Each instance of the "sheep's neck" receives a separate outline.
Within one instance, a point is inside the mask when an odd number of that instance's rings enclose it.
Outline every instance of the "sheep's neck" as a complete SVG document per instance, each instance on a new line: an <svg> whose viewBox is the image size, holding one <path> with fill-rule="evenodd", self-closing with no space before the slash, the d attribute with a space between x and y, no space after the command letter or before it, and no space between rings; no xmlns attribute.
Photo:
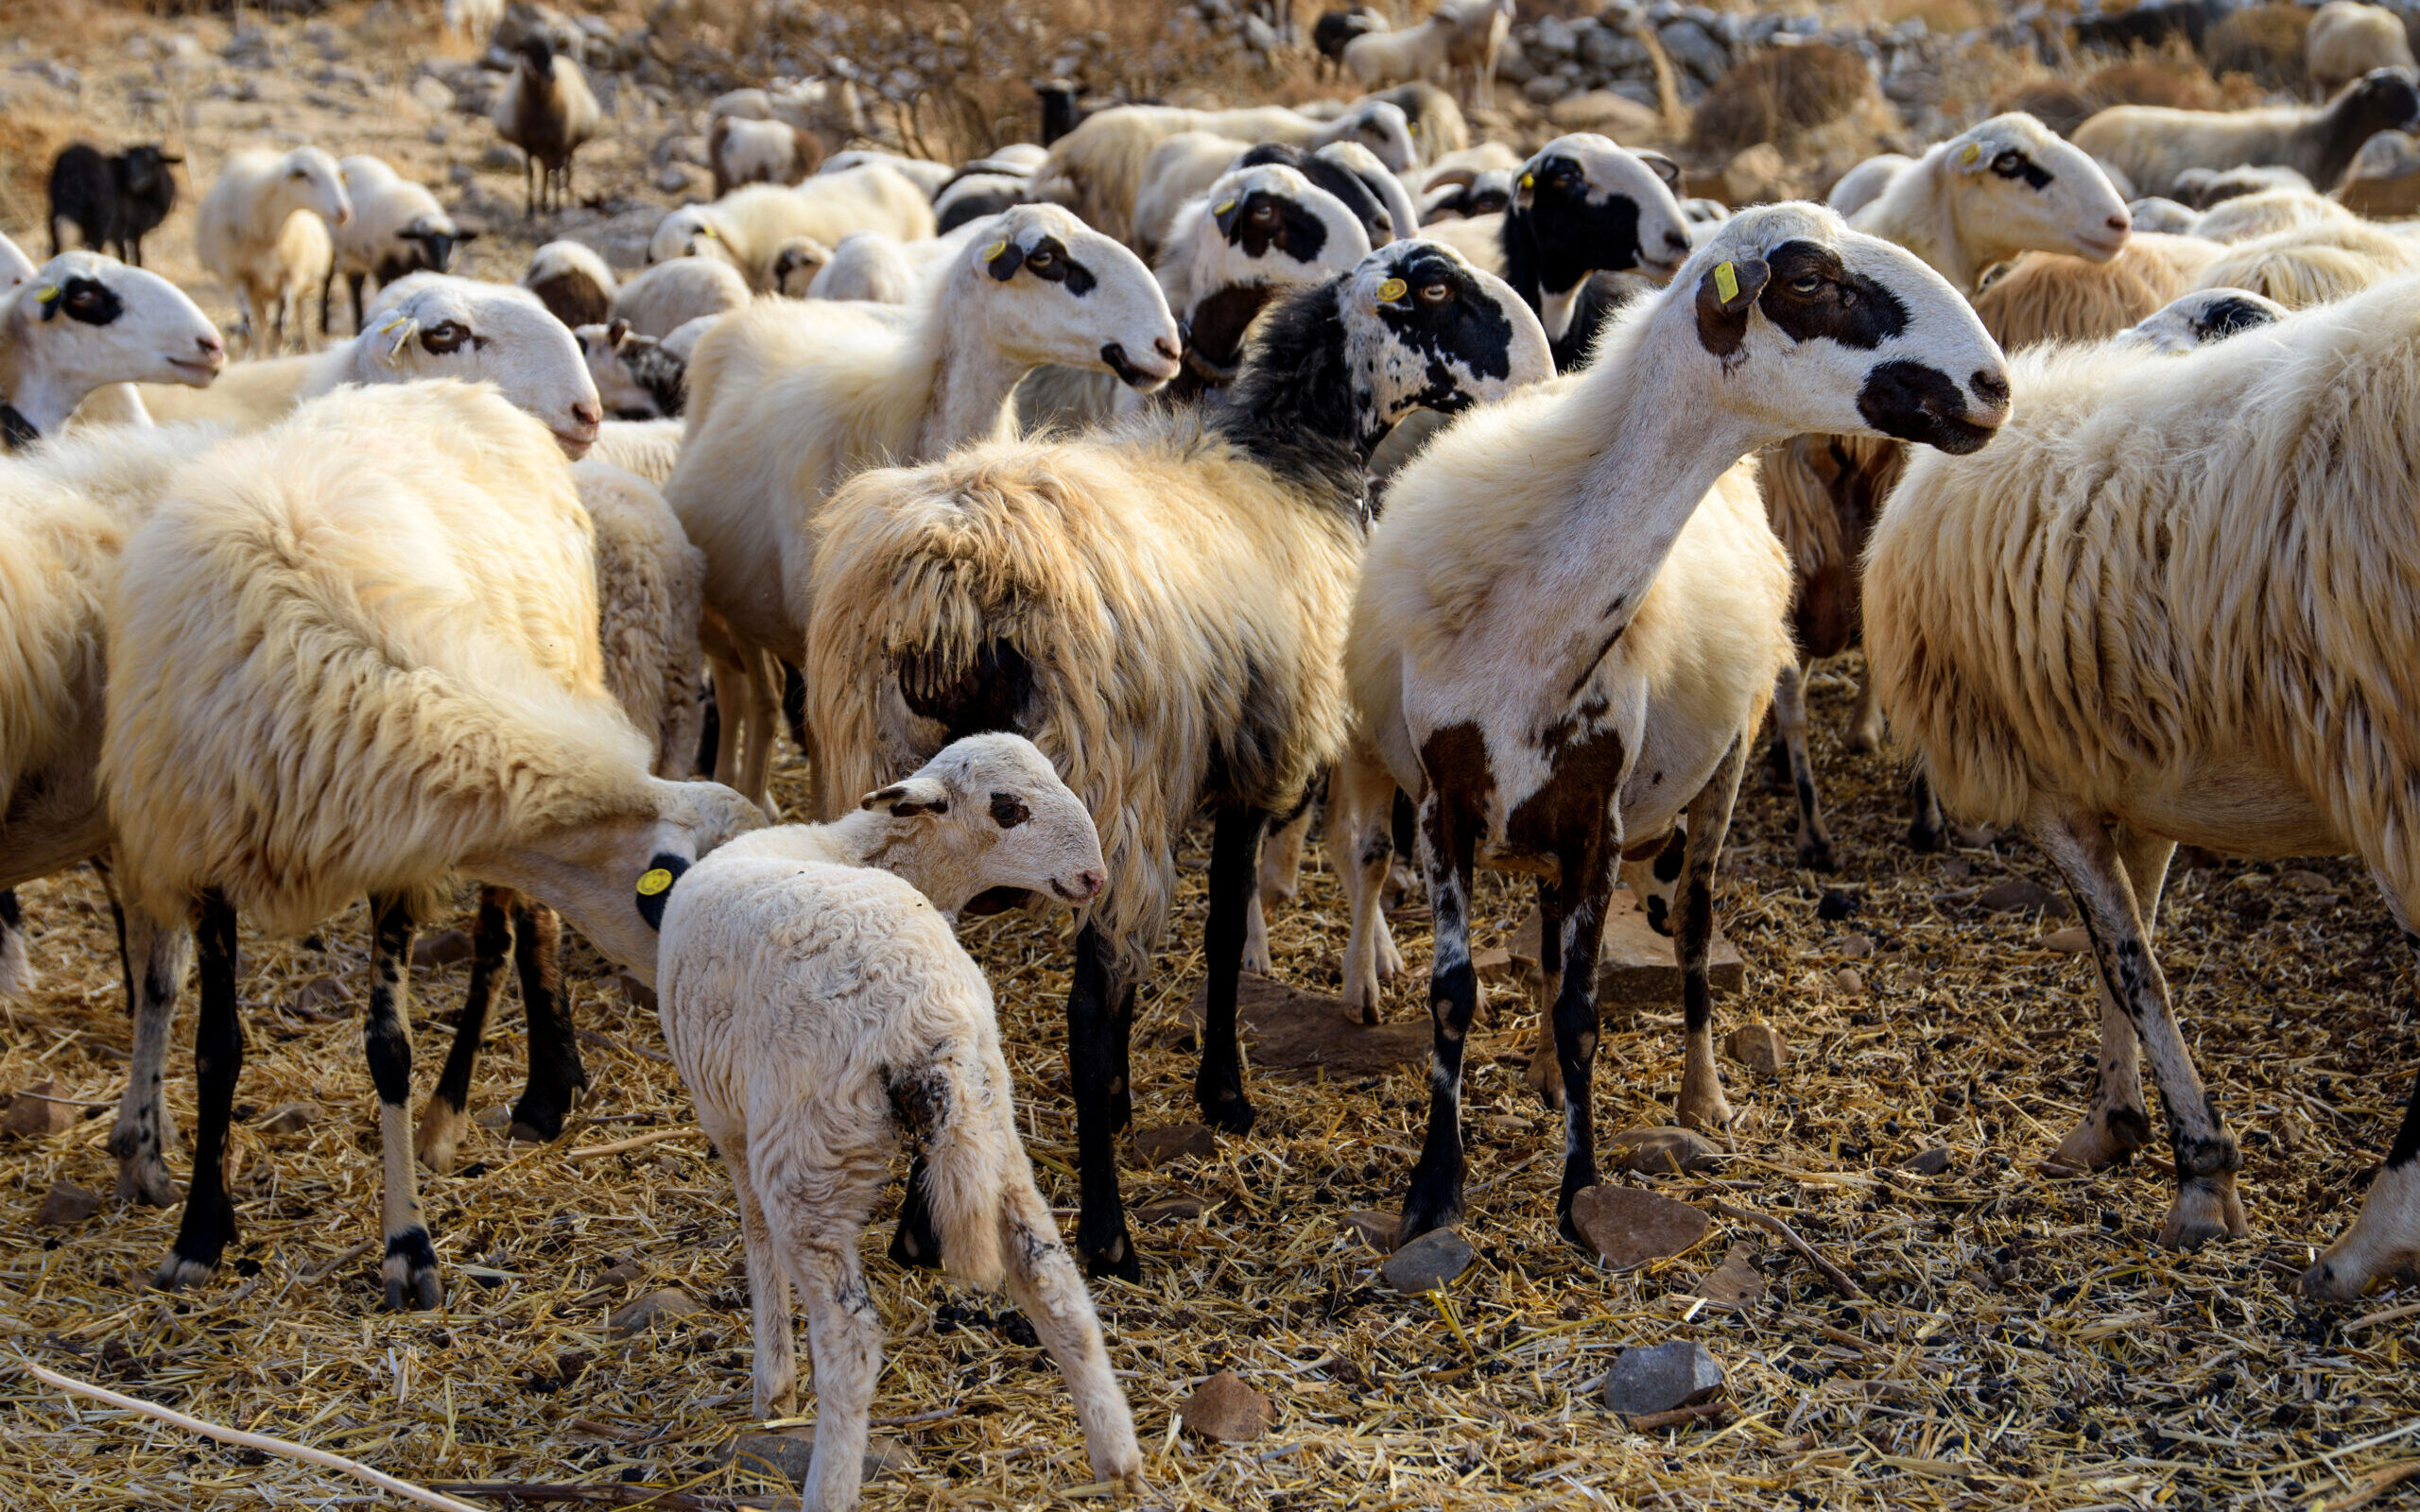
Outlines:
<svg viewBox="0 0 2420 1512"><path fill-rule="evenodd" d="M924 820L902 820L879 809L856 811L818 829L818 836L837 864L886 869L918 889L942 912L954 918L977 890L971 888L946 866L947 853L931 844Z"/></svg>
<svg viewBox="0 0 2420 1512"><path fill-rule="evenodd" d="M1006 422L1016 386L1033 365L1007 355L993 342L980 320L967 318L973 301L946 298L937 301L921 336L931 355L931 395L902 463L935 460L964 442L996 434Z"/></svg>
<svg viewBox="0 0 2420 1512"><path fill-rule="evenodd" d="M1853 228L1895 243L1927 263L1964 297L1975 294L1977 269L1988 264L1966 243L1952 203L1953 196L1931 163L1921 163L1900 173L1908 187L1903 194L1889 194L1851 221Z"/></svg>
<svg viewBox="0 0 2420 1512"><path fill-rule="evenodd" d="M13 365L13 370L0 369L0 399L41 437L60 434L92 387L84 381L45 371L37 365Z"/></svg>

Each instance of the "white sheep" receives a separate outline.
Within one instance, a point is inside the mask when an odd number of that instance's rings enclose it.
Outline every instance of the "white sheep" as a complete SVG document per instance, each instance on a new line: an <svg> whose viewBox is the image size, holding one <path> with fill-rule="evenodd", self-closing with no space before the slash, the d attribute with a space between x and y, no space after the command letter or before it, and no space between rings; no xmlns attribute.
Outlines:
<svg viewBox="0 0 2420 1512"><path fill-rule="evenodd" d="M783 121L716 115L710 125L707 139L707 160L717 198L738 186L751 183L795 184L814 170L823 156L821 141L813 133Z"/></svg>
<svg viewBox="0 0 2420 1512"><path fill-rule="evenodd" d="M1207 1009L1195 1096L1206 1121L1238 1133L1253 1122L1236 1046L1236 1005L1262 832L1271 814L1290 815L1347 730L1338 647L1362 549L1366 455L1393 422L1419 406L1462 409L1549 371L1544 334L1509 288L1436 244L1413 240L1380 249L1347 273L1287 295L1263 318L1228 402L1192 411L1157 410L1117 430L1038 442L997 439L961 447L940 463L858 473L824 505L810 589L804 673L821 811L838 812L878 773L897 772L956 738L989 729L1026 732L1051 758L1100 824L1112 880L1079 934L1067 1017L1082 1197L1076 1249L1094 1273L1141 1274L1124 1220L1112 1142L1132 1110L1123 1026L1166 926L1183 826L1205 804L1216 812L1206 936ZM918 1199L911 1194L893 1255L914 1256Z"/></svg>
<svg viewBox="0 0 2420 1512"><path fill-rule="evenodd" d="M544 28L532 28L520 42L515 68L495 99L491 117L500 138L523 151L525 162L525 217L531 218L549 204L559 212L573 196L573 161L578 149L601 129L602 113L577 60L557 54Z"/></svg>
<svg viewBox="0 0 2420 1512"><path fill-rule="evenodd" d="M2276 321L2290 313L2284 305L2248 290L2221 287L2187 293L2118 335L2114 339L2167 353L2182 353Z"/></svg>
<svg viewBox="0 0 2420 1512"><path fill-rule="evenodd" d="M1461 27L1456 18L1441 11L1413 26L1397 30L1369 31L1346 41L1340 55L1340 69L1366 90L1414 80L1434 81L1447 71L1449 51Z"/></svg>
<svg viewBox="0 0 2420 1512"><path fill-rule="evenodd" d="M1095 1310L1031 1176L989 985L951 932L951 919L981 892L1010 887L1080 906L1102 885L1100 849L1089 816L1037 750L1016 735L983 735L950 746L912 775L871 793L836 823L764 830L738 838L679 875L663 906L659 1005L666 1045L735 1187L752 1304L754 1417L787 1418L797 1410L790 1292L795 1283L810 1318L817 1434L804 1490L811 1504L835 1512L856 1505L871 1403L881 1364L881 1331L858 1259L859 1240L903 1137L913 1143L947 1271L962 1284L1006 1287L1062 1368L1099 1480L1139 1480L1141 1462L1126 1400L1111 1371Z"/></svg>
<svg viewBox="0 0 2420 1512"><path fill-rule="evenodd" d="M2203 213L2179 201L2162 197L2143 197L2131 201L2127 207L2135 233L2190 234Z"/></svg>
<svg viewBox="0 0 2420 1512"><path fill-rule="evenodd" d="M490 389L441 382L347 390L320 399L270 432L228 441L181 472L172 492L127 543L108 620L110 691L99 770L129 905L160 923L194 918L199 951L199 1140L181 1233L156 1281L167 1288L199 1281L214 1269L235 1227L222 1160L242 1042L236 1014L234 938L239 915L274 933L299 933L368 893L375 920L366 1041L386 1152L384 1280L389 1306L434 1306L441 1290L412 1174L408 1108L411 1057L405 979L415 917L457 868L558 906L606 954L651 984L655 943L631 889L649 869L690 861L759 821L753 807L713 783L670 783L648 775L653 750L603 688L592 528L554 435Z"/></svg>
<svg viewBox="0 0 2420 1512"><path fill-rule="evenodd" d="M335 160L318 147L304 146L281 154L255 148L232 154L199 208L195 232L197 261L233 294L242 311L241 328L254 354L282 352L288 339L305 351L314 347L307 323L302 317L302 300L323 282L335 259L330 225L343 226L353 212Z"/></svg>
<svg viewBox="0 0 2420 1512"><path fill-rule="evenodd" d="M649 241L649 261L658 263L699 252L726 259L745 275L752 291L770 290L773 260L785 244L802 236L833 248L852 231L878 230L907 242L931 237L936 226L928 198L916 183L886 164L871 163L851 170L819 173L795 187L761 183L742 187L706 206L691 207L669 214Z"/></svg>
<svg viewBox="0 0 2420 1512"><path fill-rule="evenodd" d="M935 457L961 442L999 434L1008 421L1010 395L1023 373L1046 362L1108 369L1134 387L1154 387L1176 374L1180 335L1157 285L1134 255L1052 205L1025 205L977 226L973 242L918 307L768 301L721 319L700 341L688 369L688 438L665 492L709 562L707 600L748 662L715 665L723 746L715 770L759 802L767 801L780 679L771 658L798 661L804 643L812 523L827 492L858 467Z"/></svg>
<svg viewBox="0 0 2420 1512"><path fill-rule="evenodd" d="M612 318L612 302L619 285L616 277L602 257L582 243L560 239L540 246L534 253L521 282L567 327L604 322Z"/></svg>
<svg viewBox="0 0 2420 1512"><path fill-rule="evenodd" d="M2294 190L2306 195L2316 194L2315 186L2303 174L2286 166L2240 164L2222 169L2190 167L2177 174L2170 194L2175 200L2197 210L2205 210L2231 198L2275 190Z"/></svg>
<svg viewBox="0 0 2420 1512"><path fill-rule="evenodd" d="M1877 198L1900 170L1912 164L1915 160L1899 153L1881 153L1861 161L1838 179L1824 197L1824 204L1845 217L1852 216Z"/></svg>
<svg viewBox="0 0 2420 1512"><path fill-rule="evenodd" d="M686 421L680 418L632 421L609 421L600 428L598 440L587 456L632 472L661 489L668 479L681 452Z"/></svg>
<svg viewBox="0 0 2420 1512"><path fill-rule="evenodd" d="M329 335L331 292L336 276L347 281L355 332L363 319L362 288L367 278L382 288L416 271L448 272L454 250L476 239L477 230L459 228L424 186L402 179L382 160L364 154L341 158L337 164L354 214L335 232L335 256L320 289L320 333Z"/></svg>
<svg viewBox="0 0 2420 1512"><path fill-rule="evenodd" d="M1215 130L1182 131L1161 142L1146 160L1133 205L1132 244L1148 260L1155 260L1175 211L1232 168L1252 165L1245 158L1259 144ZM1400 107L1385 100L1365 101L1330 122L1321 138L1298 146L1303 150L1322 150L1349 144L1371 155L1344 163L1348 171L1376 173L1366 180L1390 216L1385 235L1372 234L1374 244L1414 233L1418 222L1407 193L1394 176L1391 157L1409 155L1409 121Z"/></svg>
<svg viewBox="0 0 2420 1512"><path fill-rule="evenodd" d="M913 181L928 201L940 192L956 171L953 164L874 148L855 148L828 157L818 171L819 176L844 174L871 165L881 165Z"/></svg>
<svg viewBox="0 0 2420 1512"><path fill-rule="evenodd" d="M2100 110L2075 129L2072 144L2127 176L2136 196L2171 196L2178 174L2194 166L2226 170L2239 164L2282 165L2295 169L2315 185L2333 186L2369 136L2384 129L2410 129L2420 117L2420 91L2410 69L2378 68L2360 77L2324 107L2276 106L2221 112L2126 105Z"/></svg>
<svg viewBox="0 0 2420 1512"><path fill-rule="evenodd" d="M983 227L970 222L951 232L920 241L905 242L879 231L858 232L842 238L813 275L805 289L806 298L901 305L916 302L926 284L955 262Z"/></svg>
<svg viewBox="0 0 2420 1512"><path fill-rule="evenodd" d="M2308 79L2319 99L2326 99L2345 85L2375 69L2390 65L2411 71L2415 63L2403 16L2392 9L2353 0L2328 0L2312 13L2303 40Z"/></svg>
<svg viewBox="0 0 2420 1512"><path fill-rule="evenodd" d="M2294 229L2229 245L2198 273L2197 287L2242 287L2298 309L2343 298L2420 265L2420 242L2364 220L2347 219Z"/></svg>
<svg viewBox="0 0 2420 1512"><path fill-rule="evenodd" d="M1983 444L2008 411L2000 355L1962 299L1929 266L1813 205L1784 203L1737 214L1680 270L1668 291L1637 301L1615 318L1587 370L1457 422L1394 476L1353 609L1345 672L1371 751L1417 806L1436 936L1431 995L1435 1030L1428 1134L1402 1214L1406 1240L1454 1221L1462 1211L1461 1058L1478 995L1469 945L1473 868L1484 861L1539 872L1547 981L1561 977L1550 1020L1566 1110L1558 1222L1571 1239L1571 1199L1597 1179L1590 1092L1598 947L1618 864L1653 851L1687 816L1674 929L1684 979L1685 1066L1676 1110L1682 1122L1720 1128L1730 1118L1713 1059L1707 979L1714 874L1746 752L1788 656L1789 572L1740 458L1798 432L1879 433L1964 451ZM1374 992L1370 929L1388 851L1382 805L1366 805L1348 831L1359 879L1346 988Z"/></svg>
<svg viewBox="0 0 2420 1512"><path fill-rule="evenodd" d="M835 256L835 249L811 237L797 236L785 239L777 248L768 272L768 292L792 298L807 298L815 279ZM858 232L855 235L882 235L878 232Z"/></svg>
<svg viewBox="0 0 2420 1512"><path fill-rule="evenodd" d="M728 264L710 257L687 256L655 264L624 281L614 294L609 319L622 320L641 335L663 337L693 319L716 316L747 306L752 295L748 280Z"/></svg>
<svg viewBox="0 0 2420 1512"><path fill-rule="evenodd" d="M146 383L203 389L225 368L226 351L218 333L193 301L165 279L87 249L64 251L11 287L0 290L0 449L12 450L63 430L86 396L108 385Z"/></svg>
<svg viewBox="0 0 2420 1512"><path fill-rule="evenodd" d="M505 10L505 0L444 0L442 10L444 27L449 34L467 38L475 42L484 42L502 21Z"/></svg>
<svg viewBox="0 0 2420 1512"><path fill-rule="evenodd" d="M994 153L962 164L932 198L938 232L945 232L971 220L988 217L1027 200L1035 165L1046 153L1033 146L1031 160L1012 150Z"/></svg>
<svg viewBox="0 0 2420 1512"><path fill-rule="evenodd" d="M2420 543L2404 484L2420 401L2420 282L2409 276L2182 355L2149 354L2132 344L2041 349L2014 359L2015 421L1973 459L1918 458L1893 497L1867 560L1867 648L1891 720L1953 814L2024 828L2063 873L2082 910L2099 969L2100 1038L2088 1112L2052 1157L2063 1167L2091 1170L2123 1159L2153 1136L2139 1073L2145 1055L2159 1087L2177 1191L2159 1242L2183 1248L2246 1228L2236 1189L2238 1147L2198 1074L2152 948L2158 901L2176 843L2262 858L2351 851L2361 858L2408 939L2420 925L2411 723ZM2344 1300L2420 1250L2420 1106L2414 1099L2356 1222L2302 1277L2306 1295Z"/></svg>

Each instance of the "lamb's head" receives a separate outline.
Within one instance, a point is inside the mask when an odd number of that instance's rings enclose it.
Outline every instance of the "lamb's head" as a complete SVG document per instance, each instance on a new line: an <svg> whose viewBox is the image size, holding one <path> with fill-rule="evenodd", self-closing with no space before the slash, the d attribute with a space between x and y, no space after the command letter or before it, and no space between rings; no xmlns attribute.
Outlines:
<svg viewBox="0 0 2420 1512"><path fill-rule="evenodd" d="M606 412L615 419L635 420L654 419L669 413L641 379L637 370L661 346L656 338L631 334L627 320L616 319L608 324L587 324L575 328L573 334Z"/></svg>
<svg viewBox="0 0 2420 1512"><path fill-rule="evenodd" d="M1745 210L1722 224L1682 269L1669 290L1635 317L1651 333L1686 322L1689 333L1670 332L1671 351L1696 349L1719 370L1718 402L1745 426L1748 447L1772 444L1797 433L1877 434L1964 455L1980 447L2008 415L2010 388L2005 359L1970 305L1941 275L1903 248L1851 230L1835 213L1809 203L1784 203Z"/></svg>
<svg viewBox="0 0 2420 1512"><path fill-rule="evenodd" d="M1675 191L1680 180L1679 166L1661 154L1628 150L1598 133L1574 133L1555 139L1528 161L1516 177L1508 230L1533 248L1542 300L1541 319L1556 340L1569 328L1581 291L1592 272L1637 270L1658 281L1666 280L1689 253L1691 242Z"/></svg>
<svg viewBox="0 0 2420 1512"><path fill-rule="evenodd" d="M1355 141L1369 148L1389 170L1402 172L1418 161L1408 116L1400 106L1381 98L1363 101L1339 117L1333 125L1320 133L1321 142Z"/></svg>
<svg viewBox="0 0 2420 1512"><path fill-rule="evenodd" d="M1945 176L1947 198L1961 240L1977 266L2037 249L2105 263L2119 251L2132 226L2126 203L2099 163L2029 114L2014 112L1994 117L1928 150L1925 164Z"/></svg>
<svg viewBox="0 0 2420 1512"><path fill-rule="evenodd" d="M887 840L867 859L908 879L944 911L987 913L1034 901L1054 900L1073 908L1089 902L1106 885L1106 869L1096 827L1089 814L1039 750L1022 735L990 732L947 745L913 774L862 798L859 809L906 821L905 832Z"/></svg>
<svg viewBox="0 0 2420 1512"><path fill-rule="evenodd" d="M741 262L724 237L710 206L692 205L674 210L665 216L648 241L648 261L652 264L690 255L713 257L738 267Z"/></svg>
<svg viewBox="0 0 2420 1512"><path fill-rule="evenodd" d="M226 360L224 344L210 321L183 292L159 276L86 249L64 252L34 271L15 289L0 294L0 343L14 355L1 398L16 408L24 422L46 434L62 423L88 393L110 383L139 382L205 387L218 375Z"/></svg>
<svg viewBox="0 0 2420 1512"><path fill-rule="evenodd" d="M2411 67L2394 66L2375 69L2347 86L2330 103L2328 110L2352 128L2344 133L2346 141L2362 142L2380 130L2411 130L2420 124L2420 84Z"/></svg>
<svg viewBox="0 0 2420 1512"><path fill-rule="evenodd" d="M789 238L779 245L769 266L770 292L792 298L804 298L815 277L833 258L833 249L814 238L802 235Z"/></svg>
<svg viewBox="0 0 2420 1512"><path fill-rule="evenodd" d="M1179 369L1181 335L1159 284L1135 253L1055 204L1020 205L985 222L974 222L962 260L942 293L954 320L962 309L966 318L980 322L986 339L1011 361L1106 369L1135 389L1148 392L1171 379Z"/></svg>
<svg viewBox="0 0 2420 1512"><path fill-rule="evenodd" d="M352 205L335 158L320 148L305 146L287 152L279 163L272 191L276 200L289 209L313 212L334 226L345 225L352 217Z"/></svg>
<svg viewBox="0 0 2420 1512"><path fill-rule="evenodd" d="M399 383L439 377L496 384L510 402L544 422L567 455L577 459L593 445L604 415L598 394L579 343L535 295L516 285L481 283L446 275L417 273L385 287L365 316L366 331L356 339L345 377L365 384Z"/></svg>
<svg viewBox="0 0 2420 1512"><path fill-rule="evenodd" d="M1451 414L1499 398L1520 385L1551 377L1554 369L1547 336L1537 318L1507 283L1470 265L1459 252L1439 243L1411 238L1375 250L1335 284L1337 313L1341 318L1345 365L1350 374L1357 443L1365 453L1415 408Z"/></svg>
<svg viewBox="0 0 2420 1512"><path fill-rule="evenodd" d="M2250 290L2220 286L2187 293L2111 339L2168 353L2182 353L2279 320L2290 313L2284 305Z"/></svg>

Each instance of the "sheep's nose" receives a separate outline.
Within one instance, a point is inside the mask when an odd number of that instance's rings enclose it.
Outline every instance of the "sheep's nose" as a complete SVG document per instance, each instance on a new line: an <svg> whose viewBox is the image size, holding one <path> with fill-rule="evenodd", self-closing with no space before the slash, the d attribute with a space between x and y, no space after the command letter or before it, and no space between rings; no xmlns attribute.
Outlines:
<svg viewBox="0 0 2420 1512"><path fill-rule="evenodd" d="M1969 384L1973 392L1987 412L1997 414L2005 410L2011 399L2011 387L2005 372L1989 369L1979 369L1970 376Z"/></svg>
<svg viewBox="0 0 2420 1512"><path fill-rule="evenodd" d="M225 347L223 339L215 333L197 337L197 345L206 360L214 365L223 363L225 356Z"/></svg>
<svg viewBox="0 0 2420 1512"><path fill-rule="evenodd" d="M574 421L580 426L592 429L600 425L602 421L601 406L596 403L583 401L574 404L571 411Z"/></svg>
<svg viewBox="0 0 2420 1512"><path fill-rule="evenodd" d="M1105 873L1096 869L1088 869L1078 873L1075 889L1078 900L1088 900L1099 894L1105 885Z"/></svg>
<svg viewBox="0 0 2420 1512"><path fill-rule="evenodd" d="M1677 252L1685 253L1692 249L1692 244L1686 233L1683 231L1675 229L1668 231L1665 239L1668 248Z"/></svg>
<svg viewBox="0 0 2420 1512"><path fill-rule="evenodd" d="M1177 343L1165 336L1154 339L1153 350L1164 357L1172 362L1180 360L1182 353Z"/></svg>
<svg viewBox="0 0 2420 1512"><path fill-rule="evenodd" d="M2131 230L2131 214L2122 210L2117 214L2111 215L2107 218L2106 225L2108 229L2117 233L2123 234Z"/></svg>

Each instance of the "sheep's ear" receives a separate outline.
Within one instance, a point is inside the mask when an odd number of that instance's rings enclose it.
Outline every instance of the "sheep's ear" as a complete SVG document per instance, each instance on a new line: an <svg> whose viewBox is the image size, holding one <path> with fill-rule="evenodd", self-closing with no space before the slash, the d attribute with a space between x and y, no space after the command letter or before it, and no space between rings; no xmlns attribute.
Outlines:
<svg viewBox="0 0 2420 1512"><path fill-rule="evenodd" d="M1718 262L1702 277L1695 300L1700 342L1708 352L1727 359L1743 344L1750 310L1771 276L1768 265L1761 258L1746 257Z"/></svg>
<svg viewBox="0 0 2420 1512"><path fill-rule="evenodd" d="M605 338L606 345L609 350L618 350L629 334L630 328L629 321L624 318L615 318L607 328Z"/></svg>
<svg viewBox="0 0 2420 1512"><path fill-rule="evenodd" d="M638 913L651 930L660 932L662 919L671 889L691 864L687 858L665 851L654 856L648 869L641 874L634 885L634 900Z"/></svg>
<svg viewBox="0 0 2420 1512"><path fill-rule="evenodd" d="M1003 282L1012 279L1023 264L1024 250L1011 239L1004 238L992 244L981 251L980 256L988 270L994 279Z"/></svg>
<svg viewBox="0 0 2420 1512"><path fill-rule="evenodd" d="M474 228L459 230L455 235L454 240L457 246L465 245L477 239L481 233L479 230Z"/></svg>
<svg viewBox="0 0 2420 1512"><path fill-rule="evenodd" d="M1979 139L1969 141L1952 153L1950 161L1952 171L1963 175L1972 175L1981 171L1996 154L1993 145Z"/></svg>
<svg viewBox="0 0 2420 1512"><path fill-rule="evenodd" d="M1630 149L1633 155L1648 166L1676 196L1680 193L1682 182L1682 169L1676 162L1662 153L1646 149Z"/></svg>
<svg viewBox="0 0 2420 1512"><path fill-rule="evenodd" d="M860 808L869 811L887 806L894 816L908 817L925 814L942 815L949 811L950 801L946 786L936 778L911 777L870 794L861 799Z"/></svg>

